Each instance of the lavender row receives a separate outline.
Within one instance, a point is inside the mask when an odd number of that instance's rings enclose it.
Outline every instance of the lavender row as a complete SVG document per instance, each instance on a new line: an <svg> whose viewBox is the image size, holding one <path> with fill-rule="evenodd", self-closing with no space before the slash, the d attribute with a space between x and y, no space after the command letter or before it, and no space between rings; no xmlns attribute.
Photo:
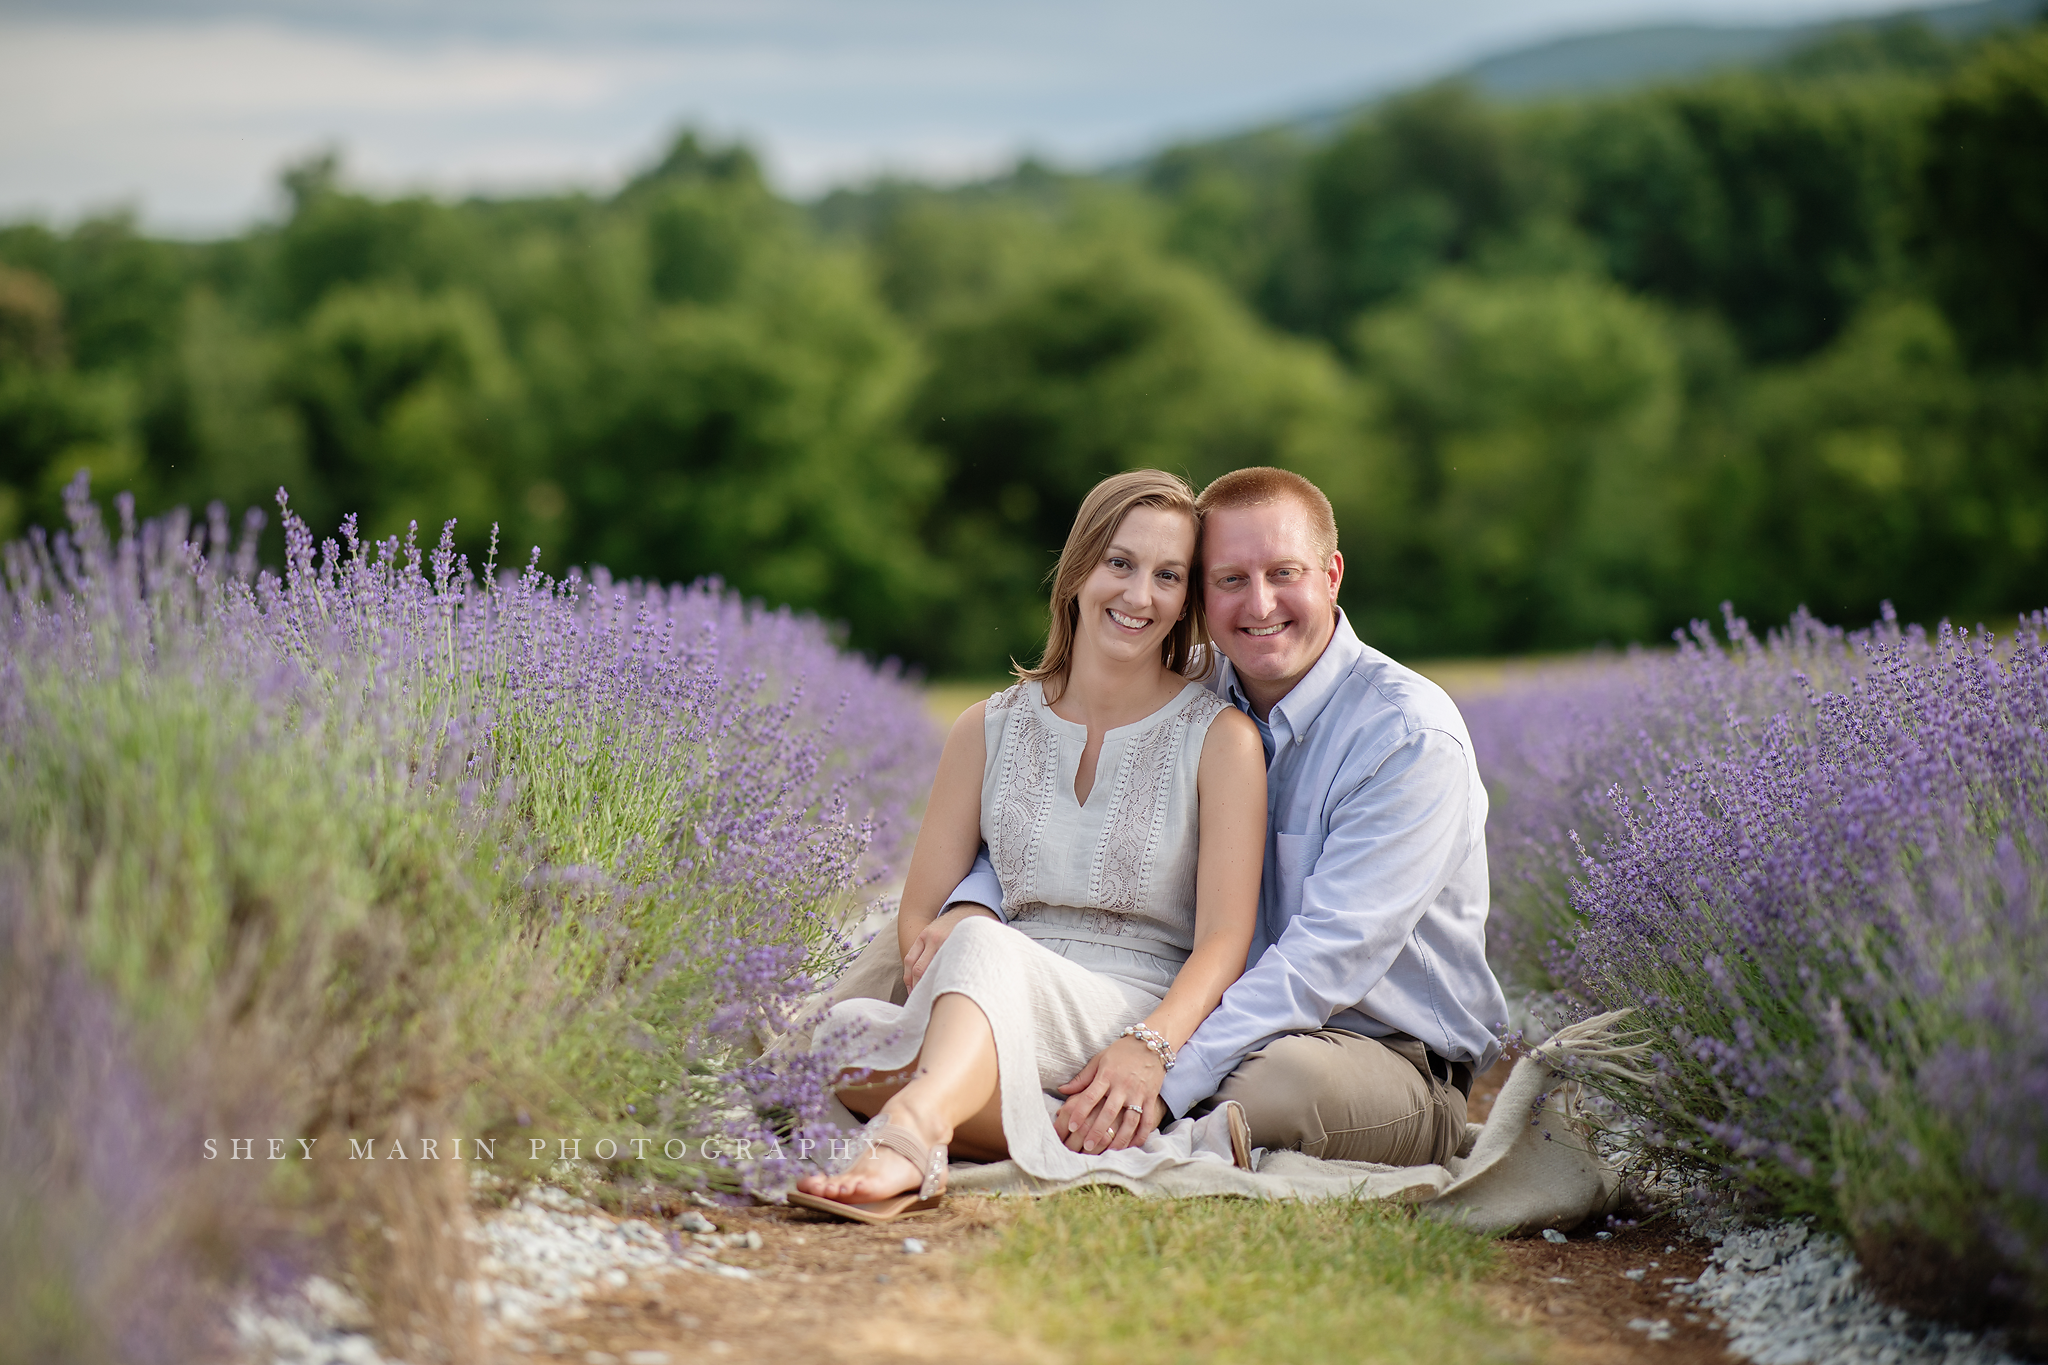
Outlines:
<svg viewBox="0 0 2048 1365"><path fill-rule="evenodd" d="M1586 1012L1631 1006L1650 1049L1638 1080L1588 1077L1631 1117L1626 1139L1646 1164L1718 1183L1770 1208L1815 1213L1850 1234L1871 1276L1899 1300L1952 1317L2040 1324L2048 1292L2048 986L2036 965L2048 955L2048 615L2025 617L2011 636L1901 626L1888 614L1871 629L1845 633L1802 615L1762 640L1730 614L1724 639L1698 624L1674 652L1557 669L1467 709L1494 798L1495 950L1514 975Z"/></svg>
<svg viewBox="0 0 2048 1365"><path fill-rule="evenodd" d="M905 854L939 741L909 680L843 651L822 622L745 603L715 582L679 587L469 565L451 545L363 539L350 521L326 541L286 510L283 572L258 569L253 531L171 517L106 529L80 483L70 493L71 532L7 546L0 659L0 1075L7 1112L38 1117L0 1134L0 1226L65 1230L65 1257L0 1235L0 1315L48 1332L51 1352L180 1359L199 1339L181 1330L156 1343L124 1305L192 1301L254 1272L351 1265L385 1322L460 1327L444 1287L460 1281L463 1250L435 1230L460 1224L467 1185L434 1168L371 1173L319 1161L278 1188L193 1158L202 1135L302 1133L313 1138L601 1132L618 1140L741 1136L817 1116L822 1077L770 1079L753 1058L842 945L839 930ZM262 1204L277 1194L386 1221L369 1254L341 1233L278 1241ZM54 1165L60 1152L121 1156L123 1219L109 1216L104 1161ZM667 1175L730 1185L747 1173L693 1159Z"/></svg>

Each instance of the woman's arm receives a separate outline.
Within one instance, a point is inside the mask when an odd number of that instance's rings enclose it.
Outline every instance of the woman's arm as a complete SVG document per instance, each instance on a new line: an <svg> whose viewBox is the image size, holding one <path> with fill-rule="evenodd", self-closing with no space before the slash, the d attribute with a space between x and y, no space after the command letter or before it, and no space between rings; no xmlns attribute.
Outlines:
<svg viewBox="0 0 2048 1365"><path fill-rule="evenodd" d="M1243 973L1256 919L1267 829L1265 755L1254 724L1234 707L1216 716L1205 738L1196 781L1200 805L1194 945L1165 997L1143 1022L1178 1049L1215 1008L1227 987ZM1122 1038L1106 1049L1060 1090L1071 1095L1056 1119L1056 1128L1073 1150L1094 1152L1141 1143L1158 1124L1157 1096L1165 1075L1162 1061L1135 1038Z"/></svg>
<svg viewBox="0 0 2048 1365"><path fill-rule="evenodd" d="M986 759L985 701L964 710L950 731L916 840L901 899L897 927L907 986L912 987L955 923L971 914L989 915L978 907L942 915L945 899L972 867L980 841L981 790Z"/></svg>

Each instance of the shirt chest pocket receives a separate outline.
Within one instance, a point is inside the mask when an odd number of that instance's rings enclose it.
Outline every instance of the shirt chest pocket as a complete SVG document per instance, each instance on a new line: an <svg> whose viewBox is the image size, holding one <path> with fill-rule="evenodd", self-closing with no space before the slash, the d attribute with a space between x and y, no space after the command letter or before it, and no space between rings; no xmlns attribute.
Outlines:
<svg viewBox="0 0 2048 1365"><path fill-rule="evenodd" d="M1275 864L1277 904L1283 918L1291 918L1300 910L1303 882L1313 870L1321 851L1322 835L1318 833L1279 833L1275 835Z"/></svg>

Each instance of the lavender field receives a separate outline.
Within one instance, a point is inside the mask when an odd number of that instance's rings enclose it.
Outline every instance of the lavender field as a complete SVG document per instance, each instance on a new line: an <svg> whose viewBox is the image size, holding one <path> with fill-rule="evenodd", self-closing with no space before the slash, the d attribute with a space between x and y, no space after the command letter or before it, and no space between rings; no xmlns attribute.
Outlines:
<svg viewBox="0 0 2048 1365"><path fill-rule="evenodd" d="M257 570L253 532L177 518L105 528L80 482L70 492L71 531L8 546L0 644L0 1299L0 1360L185 1361L219 1355L223 1296L324 1270L363 1288L386 1341L427 1358L463 1358L467 1219L482 1137L508 1177L545 1175L558 1133L614 1140L617 1175L732 1189L749 1173L694 1140L707 1131L743 1137L819 1101L817 1084L771 1084L749 1058L844 945L838 932L904 854L938 743L914 685L842 651L817 620L748 606L714 582L681 588L511 571L405 541L322 540L287 510L283 575ZM228 1160L235 1137L283 1160ZM527 1159L530 1134L547 1138L550 1158Z"/></svg>
<svg viewBox="0 0 2048 1365"><path fill-rule="evenodd" d="M465 1358L477 1327L455 1287L471 1275L463 1228L496 1179L550 1178L560 1135L613 1140L597 1169L619 1189L772 1187L782 1171L701 1146L705 1132L759 1142L820 1115L823 1073L760 1063L760 1048L847 947L841 934L904 859L939 741L918 686L845 650L819 621L746 604L713 581L677 588L467 563L452 541L322 539L286 509L283 572L259 569L251 526L168 518L107 528L78 483L68 533L8 546L0 709L0 1315L0 1360L183 1361L218 1354L225 1303L320 1271L361 1288L383 1341L410 1358ZM2048 999L2036 967L2048 942L2048 615L2001 636L1881 623L1852 634L1801 615L1762 639L1734 616L1667 649L1536 665L1463 702L1493 798L1494 956L1502 977L1548 1021L1627 1007L1646 1047L1635 1072L1586 1074L1637 1177L1668 1196L1729 1198L1756 1215L1809 1214L1850 1237L1873 1281L1899 1304L2012 1328L2038 1347L2048 1290ZM281 1159L239 1163L205 1155L234 1138L290 1138ZM462 1160L389 1160L456 1137Z"/></svg>
<svg viewBox="0 0 2048 1365"><path fill-rule="evenodd" d="M1850 633L1801 615L1762 639L1730 613L1724 635L1697 624L1676 651L1555 667L1465 707L1493 794L1494 950L1505 978L1542 993L1562 1015L1631 1007L1646 1050L1640 1075L1587 1074L1618 1114L1616 1137L1646 1177L1733 1194L1758 1213L1809 1213L1849 1236L1871 1281L1895 1303L1967 1323L2007 1323L2038 1350L2048 1339L2048 959L2048 613L2023 618L2011 635L1901 626L1892 618Z"/></svg>

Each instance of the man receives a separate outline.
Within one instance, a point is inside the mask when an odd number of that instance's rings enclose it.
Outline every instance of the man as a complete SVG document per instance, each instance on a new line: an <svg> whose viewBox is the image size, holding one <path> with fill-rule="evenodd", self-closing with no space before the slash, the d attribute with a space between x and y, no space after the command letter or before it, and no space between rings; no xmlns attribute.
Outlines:
<svg viewBox="0 0 2048 1365"><path fill-rule="evenodd" d="M1484 957L1488 886L1484 831L1487 802L1461 716L1442 689L1358 640L1337 603L1344 567L1329 501L1310 481L1278 468L1250 468L1224 475L1203 490L1202 586L1210 631L1223 660L1210 686L1256 721L1268 756L1269 824L1258 923L1245 971L1180 1051L1138 1139L1165 1121L1235 1099L1244 1106L1254 1146L1297 1149L1318 1157L1407 1165L1444 1161L1462 1142L1471 1079L1497 1059L1506 1001ZM956 892L945 915L1002 914L1000 887L984 857Z"/></svg>

